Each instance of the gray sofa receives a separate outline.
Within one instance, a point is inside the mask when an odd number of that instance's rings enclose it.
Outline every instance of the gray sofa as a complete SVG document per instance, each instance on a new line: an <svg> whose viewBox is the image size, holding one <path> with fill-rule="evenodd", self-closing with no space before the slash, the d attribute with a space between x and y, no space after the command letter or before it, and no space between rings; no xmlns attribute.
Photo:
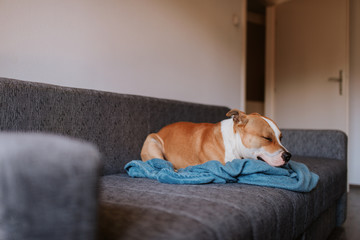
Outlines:
<svg viewBox="0 0 360 240"><path fill-rule="evenodd" d="M240 184L177 185L163 184L153 180L128 177L124 170L124 165L134 159L140 159L140 150L147 134L158 131L162 126L176 121L217 122L224 119L228 108L146 97L72 88L0 78L0 179L0 239L207 239L326 239L335 227L342 224L346 217L347 163L347 136L342 132L330 130L282 130L284 144L293 154L293 160L304 163L321 177L317 186L311 193L300 193L279 189Z"/></svg>

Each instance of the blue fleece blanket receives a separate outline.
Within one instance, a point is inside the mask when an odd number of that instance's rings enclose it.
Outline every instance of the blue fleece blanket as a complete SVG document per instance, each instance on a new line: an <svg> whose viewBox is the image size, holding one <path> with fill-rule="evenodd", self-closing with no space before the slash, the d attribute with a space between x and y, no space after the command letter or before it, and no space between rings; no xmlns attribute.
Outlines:
<svg viewBox="0 0 360 240"><path fill-rule="evenodd" d="M200 165L192 166L174 171L173 166L170 162L160 159L152 159L145 162L138 160L134 160L125 165L125 169L129 176L139 178L151 178L163 183L176 184L195 184L218 183L241 183L285 189L300 192L309 192L316 187L319 177L314 173L310 172L306 165L293 161L291 161L283 167L273 167L264 162L259 160L243 159L236 159L223 165L218 161L210 161Z"/></svg>

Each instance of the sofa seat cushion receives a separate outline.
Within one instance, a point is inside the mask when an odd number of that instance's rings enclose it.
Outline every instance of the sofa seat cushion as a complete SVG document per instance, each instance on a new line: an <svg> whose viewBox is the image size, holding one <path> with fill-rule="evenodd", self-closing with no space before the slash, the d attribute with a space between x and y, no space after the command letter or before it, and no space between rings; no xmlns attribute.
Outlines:
<svg viewBox="0 0 360 240"><path fill-rule="evenodd" d="M346 165L339 160L315 158L306 158L294 157L294 160L305 163L311 170L321 176L318 185L311 193L300 193L279 189L240 184L174 185L160 183L154 180L139 178L131 178L124 174L120 174L104 176L101 181L100 234L101 239L257 239L293 239L299 236L325 210L336 203L346 189Z"/></svg>

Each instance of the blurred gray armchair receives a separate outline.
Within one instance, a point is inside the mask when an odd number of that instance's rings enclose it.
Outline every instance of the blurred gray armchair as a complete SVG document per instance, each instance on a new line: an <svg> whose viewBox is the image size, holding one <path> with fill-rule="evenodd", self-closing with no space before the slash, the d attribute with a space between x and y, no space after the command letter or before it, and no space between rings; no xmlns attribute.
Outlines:
<svg viewBox="0 0 360 240"><path fill-rule="evenodd" d="M94 145L67 137L48 134L32 133L0 133L0 240L23 240L32 239L37 240L78 239L90 240L96 238L97 191L100 163L100 154Z"/></svg>

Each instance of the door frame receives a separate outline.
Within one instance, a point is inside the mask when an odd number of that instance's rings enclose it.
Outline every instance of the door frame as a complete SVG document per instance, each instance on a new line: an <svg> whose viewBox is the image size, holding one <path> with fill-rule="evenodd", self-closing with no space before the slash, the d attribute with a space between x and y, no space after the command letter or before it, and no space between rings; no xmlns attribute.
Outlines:
<svg viewBox="0 0 360 240"><path fill-rule="evenodd" d="M240 69L241 73L240 78L240 99L239 105L240 109L246 110L246 58L246 53L247 25L247 0L243 0L242 3L242 13L240 17L240 30L242 34L241 49L243 49L242 53L241 54L241 60Z"/></svg>
<svg viewBox="0 0 360 240"><path fill-rule="evenodd" d="M265 19L266 23L265 36L265 86L264 110L266 116L270 118L275 119L275 99L274 101L275 93L275 47L276 43L275 32L275 27L276 23L275 21L276 17L275 6L267 6L266 9L266 15Z"/></svg>

